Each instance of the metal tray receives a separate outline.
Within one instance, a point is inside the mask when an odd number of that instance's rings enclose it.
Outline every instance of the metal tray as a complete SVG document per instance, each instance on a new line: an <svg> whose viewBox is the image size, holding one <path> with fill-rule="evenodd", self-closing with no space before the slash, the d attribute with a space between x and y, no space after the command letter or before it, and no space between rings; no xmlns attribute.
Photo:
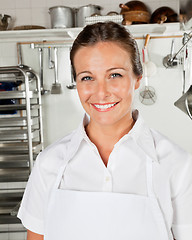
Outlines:
<svg viewBox="0 0 192 240"><path fill-rule="evenodd" d="M21 182L25 181L24 182L28 180L29 174L29 168L18 168L16 169L0 169L0 182Z"/></svg>
<svg viewBox="0 0 192 240"><path fill-rule="evenodd" d="M7 130L1 130L0 128L0 141L12 141L16 140L14 141L21 140L27 140L28 138L28 133L27 129L19 129L11 130L13 129ZM39 130L35 130L31 132L31 135L32 139L37 138L39 135Z"/></svg>
<svg viewBox="0 0 192 240"><path fill-rule="evenodd" d="M29 167L29 158L28 154L22 155L18 155L12 154L14 155L0 155L0 167L1 169L10 168L16 168Z"/></svg>
<svg viewBox="0 0 192 240"><path fill-rule="evenodd" d="M28 154L29 152L28 147L28 143L26 142L18 142L10 143L6 142L4 143L0 143L0 155L19 154ZM33 149L32 149L34 154L37 153L42 150L42 144L38 142L33 142Z"/></svg>
<svg viewBox="0 0 192 240"><path fill-rule="evenodd" d="M8 117L6 118L0 118L0 128L5 127L23 127L27 126L27 117ZM32 117L31 122L32 126L38 124L38 121L39 117Z"/></svg>
<svg viewBox="0 0 192 240"><path fill-rule="evenodd" d="M26 104L11 104L7 105L0 105L0 111L13 110L26 110ZM41 106L38 104L31 104L30 108L32 109L30 110L37 109Z"/></svg>
<svg viewBox="0 0 192 240"><path fill-rule="evenodd" d="M0 217L0 224L16 224L21 223L20 219L15 216L11 216L10 214L1 214ZM1 230L0 232L1 234Z"/></svg>
<svg viewBox="0 0 192 240"><path fill-rule="evenodd" d="M0 91L0 99L22 99L26 98L26 92L24 91ZM32 98L37 97L37 94L31 91L29 93L29 98Z"/></svg>

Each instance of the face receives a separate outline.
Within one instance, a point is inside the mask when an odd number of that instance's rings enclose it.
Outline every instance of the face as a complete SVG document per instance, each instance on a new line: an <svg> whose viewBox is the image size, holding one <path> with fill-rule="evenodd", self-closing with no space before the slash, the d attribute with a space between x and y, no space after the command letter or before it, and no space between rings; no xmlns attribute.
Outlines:
<svg viewBox="0 0 192 240"><path fill-rule="evenodd" d="M77 51L74 57L74 65L76 73L76 79L77 89L81 103L83 107L90 117L90 124L109 125L114 125L125 123L128 121L132 120L132 104L135 90L139 87L141 77L136 77L133 72L130 58L130 54L116 43L110 42L99 42L93 46L83 47Z"/></svg>

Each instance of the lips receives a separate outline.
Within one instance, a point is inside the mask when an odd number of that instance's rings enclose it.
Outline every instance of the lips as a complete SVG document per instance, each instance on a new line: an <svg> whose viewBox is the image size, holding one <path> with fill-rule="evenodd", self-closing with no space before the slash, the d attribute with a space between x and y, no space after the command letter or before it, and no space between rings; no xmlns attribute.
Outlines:
<svg viewBox="0 0 192 240"><path fill-rule="evenodd" d="M112 110L114 107L115 109L115 106L120 102L116 102L114 103L99 104L90 104L98 111L104 112Z"/></svg>

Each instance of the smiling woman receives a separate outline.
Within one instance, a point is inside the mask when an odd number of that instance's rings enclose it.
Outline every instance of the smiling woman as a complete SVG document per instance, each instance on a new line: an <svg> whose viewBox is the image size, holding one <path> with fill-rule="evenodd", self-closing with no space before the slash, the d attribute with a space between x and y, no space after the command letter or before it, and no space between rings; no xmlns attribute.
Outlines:
<svg viewBox="0 0 192 240"><path fill-rule="evenodd" d="M137 45L131 35L124 27L112 22L95 24L86 26L74 42L70 56L79 97L86 114L78 129L50 146L38 156L27 186L18 215L24 225L28 230L28 240L42 239L49 240L75 240L79 239L88 240L121 240L130 239L139 240L143 239L152 240L173 240L174 236L178 240L186 240L191 239L192 233L192 161L191 156L159 133L146 125L137 110L131 109L135 90L139 87L142 74L142 70Z"/></svg>

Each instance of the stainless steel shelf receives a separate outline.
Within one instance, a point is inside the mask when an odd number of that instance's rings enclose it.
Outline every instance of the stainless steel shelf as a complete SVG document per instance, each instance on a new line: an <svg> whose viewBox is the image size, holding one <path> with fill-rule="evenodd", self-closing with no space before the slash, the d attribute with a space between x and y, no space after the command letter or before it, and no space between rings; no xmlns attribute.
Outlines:
<svg viewBox="0 0 192 240"><path fill-rule="evenodd" d="M28 138L28 134L27 129L8 130L1 130L0 128L0 141L10 141L27 140ZM39 135L39 130L34 130L36 131L31 132L31 135L32 139L37 138Z"/></svg>
<svg viewBox="0 0 192 240"><path fill-rule="evenodd" d="M26 104L11 104L7 105L0 105L0 111L13 110L26 110ZM40 105L36 104L31 104L31 110L37 109L41 106Z"/></svg>
<svg viewBox="0 0 192 240"><path fill-rule="evenodd" d="M0 99L22 99L26 98L26 92L24 91L0 91ZM37 93L35 93L31 91L29 93L29 98L32 98L37 97Z"/></svg>
<svg viewBox="0 0 192 240"><path fill-rule="evenodd" d="M33 166L35 158L36 158L38 153L42 150L43 146L42 118L41 99L41 82L39 77L30 67L23 65L14 66L0 67L0 82L16 82L16 88L12 89L9 91L0 91L0 183L27 182ZM20 223L20 220L16 217L23 193L24 189L2 188L0 191L0 225L5 224L11 224ZM16 231L26 231L23 227L18 230L11 227L9 227L9 231L15 232ZM1 228L0 233L7 231Z"/></svg>
<svg viewBox="0 0 192 240"><path fill-rule="evenodd" d="M28 147L28 143L26 142L16 142L12 143L6 142L2 142L4 143L0 143L0 155L4 155L15 154L15 155L20 154L27 154L29 152ZM42 144L38 142L33 142L32 147L33 152L34 154L40 152L42 148Z"/></svg>
<svg viewBox="0 0 192 240"><path fill-rule="evenodd" d="M6 117L0 118L0 128L3 128L8 127L6 128L13 127L26 127L27 125L27 117L16 117L12 116L14 117ZM31 124L32 126L38 124L39 117L32 117L31 122Z"/></svg>
<svg viewBox="0 0 192 240"><path fill-rule="evenodd" d="M18 155L13 154L15 155L0 155L0 167L1 169L10 168L16 168L29 167L29 158L28 154L22 155L18 154Z"/></svg>
<svg viewBox="0 0 192 240"><path fill-rule="evenodd" d="M0 182L21 182L25 181L24 182L28 180L29 174L29 168L18 168L16 169L0 169Z"/></svg>
<svg viewBox="0 0 192 240"><path fill-rule="evenodd" d="M15 216L11 216L10 214L1 214L0 217L0 224L16 224L21 223L20 219ZM3 232L1 231L0 231L1 234ZM5 232L7 231L2 231Z"/></svg>

